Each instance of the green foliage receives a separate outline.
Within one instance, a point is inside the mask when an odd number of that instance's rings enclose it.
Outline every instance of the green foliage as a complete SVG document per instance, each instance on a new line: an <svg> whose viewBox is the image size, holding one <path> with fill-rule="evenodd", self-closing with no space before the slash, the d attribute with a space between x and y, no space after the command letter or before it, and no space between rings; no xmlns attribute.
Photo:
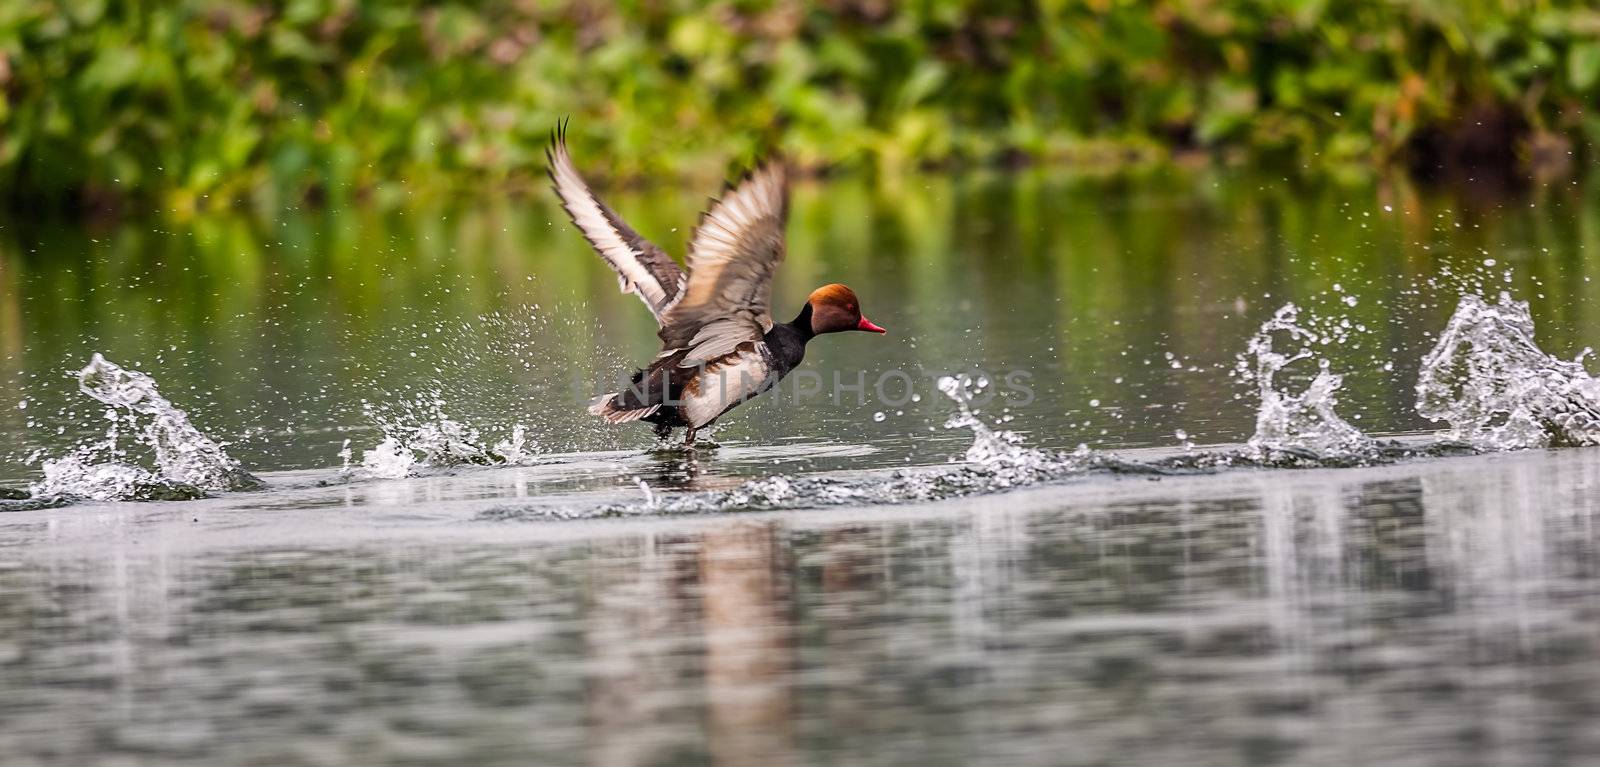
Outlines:
<svg viewBox="0 0 1600 767"><path fill-rule="evenodd" d="M1195 151L1316 171L1379 167L1403 157L1421 131L1450 132L1493 110L1515 128L1504 140L1522 145L1537 136L1564 147L1600 139L1600 125L1585 109L1600 100L1600 13L1583 0L1145 0L723 2L709 5L681 0L606 3L511 0L470 4L304 0L260 4L233 0L0 0L0 188L13 204L125 197L178 213L241 199L272 207L310 196L334 201L527 188L540 178L546 134L559 117L571 114L583 164L619 177L712 171L776 145L806 166L861 165L885 168L1023 158L1117 168Z"/></svg>

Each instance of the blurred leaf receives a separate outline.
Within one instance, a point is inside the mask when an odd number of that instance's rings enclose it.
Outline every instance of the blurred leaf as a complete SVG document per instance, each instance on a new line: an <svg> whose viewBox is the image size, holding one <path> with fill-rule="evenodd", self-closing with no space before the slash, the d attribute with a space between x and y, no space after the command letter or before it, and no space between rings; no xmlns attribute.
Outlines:
<svg viewBox="0 0 1600 767"><path fill-rule="evenodd" d="M92 61L79 77L79 82L85 90L99 92L107 92L119 90L128 86L140 75L141 53L133 48L112 47L99 50Z"/></svg>
<svg viewBox="0 0 1600 767"><path fill-rule="evenodd" d="M1570 84L1576 91L1583 92L1589 91L1600 79L1600 43L1590 42L1574 45L1568 53L1568 76Z"/></svg>
<svg viewBox="0 0 1600 767"><path fill-rule="evenodd" d="M1238 133L1256 112L1256 97L1254 89L1244 82L1223 80L1213 84L1208 92L1207 101L1197 126L1197 135L1202 143L1211 144Z"/></svg>
<svg viewBox="0 0 1600 767"><path fill-rule="evenodd" d="M946 80L944 67L938 61L924 61L919 63L901 89L898 101L902 109L909 108L921 103L935 93Z"/></svg>
<svg viewBox="0 0 1600 767"><path fill-rule="evenodd" d="M304 34L299 31L291 28L279 28L272 31L271 44L272 50L276 55L288 58L315 62L328 59Z"/></svg>
<svg viewBox="0 0 1600 767"><path fill-rule="evenodd" d="M574 148L598 177L717 173L775 143L806 163L904 168L944 160L982 161L1008 152L1079 163L1166 155L1156 147L1211 147L1219 157L1249 157L1315 173L1339 163L1397 162L1417 131L1448 130L1483 109L1503 109L1583 146L1592 122L1572 109L1600 97L1600 14L1585 0L1340 3L1323 0L1055 0L1015 5L968 2L787 4L598 3L291 0L276 4L226 0L125 3L0 0L0 186L11 200L63 197L89 186L190 210L233 197L262 201L296 198L313 177L329 194L383 200L463 190L542 189L542 145L553 122L570 115Z"/></svg>

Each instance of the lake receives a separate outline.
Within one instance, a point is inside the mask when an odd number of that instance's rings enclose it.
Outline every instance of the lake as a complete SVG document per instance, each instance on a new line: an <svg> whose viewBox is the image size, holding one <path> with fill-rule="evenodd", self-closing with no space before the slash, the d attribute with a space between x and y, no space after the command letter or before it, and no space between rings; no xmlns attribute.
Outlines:
<svg viewBox="0 0 1600 767"><path fill-rule="evenodd" d="M1383 184L1309 184L1196 171L1121 181L1027 172L801 183L796 189L773 313L786 321L816 284L845 281L888 334L822 337L807 352L806 377L729 413L704 450L655 449L646 426L609 427L584 413L584 402L656 352L655 324L546 199L415 205L402 212L293 210L272 219L224 213L189 221L3 222L0 242L0 485L13 489L0 523L0 750L11 763L994 763L999 764L1558 763L1600 754L1600 449L1600 385L1575 360L1600 334L1600 189L1577 183L1505 197ZM639 231L680 254L703 197L662 188L609 195Z"/></svg>

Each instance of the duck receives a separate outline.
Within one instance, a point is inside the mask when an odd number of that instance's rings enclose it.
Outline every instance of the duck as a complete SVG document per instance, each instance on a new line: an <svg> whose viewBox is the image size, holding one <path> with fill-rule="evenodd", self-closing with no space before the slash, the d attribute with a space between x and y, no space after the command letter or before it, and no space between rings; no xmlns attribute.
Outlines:
<svg viewBox="0 0 1600 767"><path fill-rule="evenodd" d="M657 321L661 350L645 367L636 370L628 387L593 399L587 411L611 424L649 423L662 443L670 440L674 429L684 428L684 448L694 447L696 434L742 403L773 388L803 361L808 342L821 335L851 331L885 334L887 330L866 318L854 290L837 282L814 289L791 322L775 323L770 310L772 277L786 255L786 225L789 201L787 167L780 156L761 161L709 200L690 236L684 267L634 229L594 193L579 172L567 147L565 120L553 131L547 148L548 174L561 206L594 251L617 275L621 292L638 296Z"/></svg>

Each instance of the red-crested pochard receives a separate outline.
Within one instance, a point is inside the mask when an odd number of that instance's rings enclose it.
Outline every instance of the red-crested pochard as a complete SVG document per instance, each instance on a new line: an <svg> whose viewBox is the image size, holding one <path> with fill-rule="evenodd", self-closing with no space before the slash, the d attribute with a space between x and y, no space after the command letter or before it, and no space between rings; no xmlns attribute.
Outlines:
<svg viewBox="0 0 1600 767"><path fill-rule="evenodd" d="M592 192L577 171L566 147L564 123L554 134L548 153L550 178L566 212L596 252L618 274L621 290L638 295L658 321L662 350L645 368L635 373L631 387L598 398L588 410L611 423L642 421L653 424L658 438L668 439L673 428L685 427L684 445L693 445L696 432L742 402L773 387L802 361L807 342L819 334L847 331L887 332L862 315L856 294L843 284L828 284L813 291L793 321L775 325L769 310L772 276L785 254L785 229L788 200L785 165L780 161L765 161L710 201L688 243L687 274L669 255L636 232Z"/></svg>

